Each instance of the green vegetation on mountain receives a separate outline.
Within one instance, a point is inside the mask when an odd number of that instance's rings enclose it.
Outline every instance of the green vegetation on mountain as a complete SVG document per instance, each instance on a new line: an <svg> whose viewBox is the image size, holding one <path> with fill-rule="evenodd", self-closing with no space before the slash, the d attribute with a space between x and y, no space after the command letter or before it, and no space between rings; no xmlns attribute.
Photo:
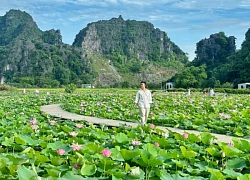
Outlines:
<svg viewBox="0 0 250 180"><path fill-rule="evenodd" d="M229 59L231 63L229 67L231 67L230 68L228 72L228 76L229 80L235 84L240 83L250 82L250 30L249 28L245 35L245 39L241 46L241 47L242 48L229 58Z"/></svg>
<svg viewBox="0 0 250 180"><path fill-rule="evenodd" d="M18 10L11 10L5 14L7 15L0 17L0 74L1 80L19 87L57 87L71 83L79 84L91 82L95 75L89 62L85 57L84 59L82 49L70 46L62 43L62 38L59 30L41 31L37 26L30 15L25 12L22 12Z"/></svg>
<svg viewBox="0 0 250 180"><path fill-rule="evenodd" d="M249 72L250 64L249 57L250 50L249 46L250 42L250 29L246 34L246 38L242 45L241 49L237 52L236 49L235 40L236 38L232 36L228 37L222 32L210 35L209 39L204 39L198 42L196 46L196 57L191 63L187 64L186 68L182 71L178 73L172 78L175 79L176 87L233 87L237 87L238 83L250 82L250 70ZM194 67L201 68L205 70L198 74L191 71ZM199 81L199 85L197 86L197 83L194 83L195 80ZM180 79L180 77L184 78L186 76L186 80ZM199 78L196 76L201 76L204 78Z"/></svg>

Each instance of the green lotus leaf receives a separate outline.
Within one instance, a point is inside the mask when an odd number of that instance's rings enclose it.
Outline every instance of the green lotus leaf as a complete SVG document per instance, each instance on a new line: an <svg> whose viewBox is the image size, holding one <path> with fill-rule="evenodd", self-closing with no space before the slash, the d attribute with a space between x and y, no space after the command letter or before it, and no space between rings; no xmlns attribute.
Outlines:
<svg viewBox="0 0 250 180"><path fill-rule="evenodd" d="M7 164L7 161L6 163L7 159L3 157L0 157L0 169L4 168Z"/></svg>
<svg viewBox="0 0 250 180"><path fill-rule="evenodd" d="M159 147L156 146L152 144L148 143L147 144L143 146L143 150L144 148L151 156L156 157L158 154ZM145 155L145 152L141 152L141 154L144 153Z"/></svg>
<svg viewBox="0 0 250 180"><path fill-rule="evenodd" d="M126 143L130 140L126 134L122 133L117 133L119 134L116 134L115 138L118 143Z"/></svg>
<svg viewBox="0 0 250 180"><path fill-rule="evenodd" d="M212 156L216 156L220 154L220 152L218 151L219 150L214 147L208 147L210 148L206 148L205 151L206 151Z"/></svg>
<svg viewBox="0 0 250 180"><path fill-rule="evenodd" d="M29 158L28 160L25 156L20 156L20 157L16 155L11 155L9 154L6 156L9 160L10 162L11 160L12 164L17 165L21 165L29 162Z"/></svg>
<svg viewBox="0 0 250 180"><path fill-rule="evenodd" d="M38 162L41 163L50 162L50 160L47 156L43 155L42 155L38 152L37 151L35 155L36 157Z"/></svg>
<svg viewBox="0 0 250 180"><path fill-rule="evenodd" d="M212 140L216 137L213 136L209 133L202 133L200 134L201 140L202 142L207 145L211 144Z"/></svg>
<svg viewBox="0 0 250 180"><path fill-rule="evenodd" d="M237 176L237 180L250 180L250 174L245 174L245 175L238 177Z"/></svg>
<svg viewBox="0 0 250 180"><path fill-rule="evenodd" d="M229 157L234 156L236 156L242 153L243 152L238 149L234 147L230 146L227 145L227 144L219 142L220 143L218 143L220 147L225 154L225 156Z"/></svg>
<svg viewBox="0 0 250 180"><path fill-rule="evenodd" d="M82 168L81 169L81 175L90 176L94 175L95 174L97 169L96 166L96 165L83 164Z"/></svg>
<svg viewBox="0 0 250 180"><path fill-rule="evenodd" d="M137 157L132 160L132 162L134 162L143 167L147 167L148 165L148 159L146 155L142 155L142 157Z"/></svg>
<svg viewBox="0 0 250 180"><path fill-rule="evenodd" d="M250 142L246 140L240 140L240 141L237 139L233 139L233 141L235 145L236 148L239 148L237 147L236 146L237 143L235 142L240 142L242 146L243 150L247 151L245 152L250 152Z"/></svg>
<svg viewBox="0 0 250 180"><path fill-rule="evenodd" d="M1 144L5 146L11 146L13 142L13 138L11 138L5 137L3 142Z"/></svg>
<svg viewBox="0 0 250 180"><path fill-rule="evenodd" d="M129 164L127 162L125 165L125 172L128 172L131 168Z"/></svg>
<svg viewBox="0 0 250 180"><path fill-rule="evenodd" d="M173 161L178 167L182 168L187 166L187 162L182 160L178 160L172 159L172 163Z"/></svg>
<svg viewBox="0 0 250 180"><path fill-rule="evenodd" d="M235 170L229 169L224 169L222 172L228 177L226 178L230 178L234 179L241 176L243 174L233 171Z"/></svg>
<svg viewBox="0 0 250 180"><path fill-rule="evenodd" d="M29 136L21 135L17 136L21 139L19 140L22 140L26 142L26 143L30 145L35 146L39 145L42 141L43 140L38 140L40 139L36 140L33 139Z"/></svg>
<svg viewBox="0 0 250 180"><path fill-rule="evenodd" d="M37 174L33 171L29 169L24 166L22 166L17 170L18 178L20 180L31 180L29 179L37 177Z"/></svg>
<svg viewBox="0 0 250 180"><path fill-rule="evenodd" d="M51 160L52 165L58 166L62 164L62 163L66 160L59 157L52 157ZM45 159L48 160L50 159ZM41 158L41 160L42 160L42 159ZM45 160L45 162L46 162L46 161Z"/></svg>
<svg viewBox="0 0 250 180"><path fill-rule="evenodd" d="M124 149L123 148L120 152L124 160L126 160L126 161L134 158L138 156L139 154L139 152L137 151L133 151Z"/></svg>
<svg viewBox="0 0 250 180"><path fill-rule="evenodd" d="M229 169L236 169L241 170L246 167L247 167L245 159L241 158L233 158L235 159L231 159L226 162L226 168Z"/></svg>
<svg viewBox="0 0 250 180"><path fill-rule="evenodd" d="M212 173L211 174L210 180L225 180L225 176L218 170L217 169L207 168L208 172Z"/></svg>
<svg viewBox="0 0 250 180"><path fill-rule="evenodd" d="M18 136L16 137L15 138L15 142L18 144L22 145L26 145L26 142L24 141L25 140Z"/></svg>
<svg viewBox="0 0 250 180"><path fill-rule="evenodd" d="M120 161L124 161L124 159L121 154L120 151L114 148L112 148L111 150L112 154L111 152L111 157L113 160Z"/></svg>
<svg viewBox="0 0 250 180"><path fill-rule="evenodd" d="M59 177L60 172L61 173L60 169L52 168L45 168L46 172L47 170L48 175L52 176L53 177Z"/></svg>
<svg viewBox="0 0 250 180"><path fill-rule="evenodd" d="M160 166L158 165L163 165L163 162L161 158L159 157L151 157L148 161L148 165L150 165L151 167Z"/></svg>
<svg viewBox="0 0 250 180"><path fill-rule="evenodd" d="M63 126L61 126L61 128L64 132L69 133L67 132L72 132L73 131L72 128L69 127L65 125Z"/></svg>
<svg viewBox="0 0 250 180"><path fill-rule="evenodd" d="M180 148L184 157L188 159L191 158L195 157L197 153L191 150L187 150L184 146L180 146Z"/></svg>
<svg viewBox="0 0 250 180"><path fill-rule="evenodd" d="M236 132L235 130L235 135L240 136L238 137L243 137L244 136L244 132L243 134L242 130L237 130Z"/></svg>
<svg viewBox="0 0 250 180"><path fill-rule="evenodd" d="M53 143L48 143L47 146L47 148L49 148L55 151L59 149L61 149L59 148L66 150L64 149L68 146L60 141L57 141Z"/></svg>
<svg viewBox="0 0 250 180"><path fill-rule="evenodd" d="M189 134L188 139L191 141L196 143L201 141L201 139L199 137L194 134Z"/></svg>
<svg viewBox="0 0 250 180"><path fill-rule="evenodd" d="M22 151L21 154L25 154L31 151L32 150L34 150L30 147L28 147Z"/></svg>
<svg viewBox="0 0 250 180"><path fill-rule="evenodd" d="M102 151L100 150L104 149L97 144L92 142L86 145L86 147L88 152L93 153L98 153Z"/></svg>
<svg viewBox="0 0 250 180"><path fill-rule="evenodd" d="M245 118L250 118L250 110L249 109L245 109L241 111L242 116Z"/></svg>
<svg viewBox="0 0 250 180"><path fill-rule="evenodd" d="M69 172L65 174L62 178L58 178L58 180L85 180L85 178L81 177L83 176L73 174L72 172Z"/></svg>

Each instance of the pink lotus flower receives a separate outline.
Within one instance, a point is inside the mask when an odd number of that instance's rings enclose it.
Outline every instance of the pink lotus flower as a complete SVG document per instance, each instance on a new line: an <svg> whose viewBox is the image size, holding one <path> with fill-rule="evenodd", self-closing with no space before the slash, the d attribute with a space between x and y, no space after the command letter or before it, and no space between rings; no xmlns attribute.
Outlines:
<svg viewBox="0 0 250 180"><path fill-rule="evenodd" d="M105 150L102 150L102 155L105 157L110 157L111 153L111 151L107 149L103 149Z"/></svg>
<svg viewBox="0 0 250 180"><path fill-rule="evenodd" d="M37 118L32 118L34 119L29 122L30 124L31 125L35 125L39 122L35 119Z"/></svg>
<svg viewBox="0 0 250 180"><path fill-rule="evenodd" d="M150 124L149 128L150 127L152 129L156 128L155 127L155 125L154 124Z"/></svg>
<svg viewBox="0 0 250 180"><path fill-rule="evenodd" d="M167 132L163 133L165 132L162 132L162 136L166 138L170 137L169 136L169 133Z"/></svg>
<svg viewBox="0 0 250 180"><path fill-rule="evenodd" d="M76 169L80 169L80 168L76 162L73 167Z"/></svg>
<svg viewBox="0 0 250 180"><path fill-rule="evenodd" d="M78 145L78 143L72 143L72 145L70 146L74 151L79 150L83 149L82 148L82 145Z"/></svg>
<svg viewBox="0 0 250 180"><path fill-rule="evenodd" d="M187 133L183 133L183 136L186 140L188 138L188 134Z"/></svg>
<svg viewBox="0 0 250 180"><path fill-rule="evenodd" d="M138 146L142 144L141 142L136 140L132 140L131 144L134 145Z"/></svg>
<svg viewBox="0 0 250 180"><path fill-rule="evenodd" d="M49 120L47 121L51 124L49 125L55 125L57 122L54 120Z"/></svg>
<svg viewBox="0 0 250 180"><path fill-rule="evenodd" d="M30 127L34 130L36 130L40 127L37 125L33 125Z"/></svg>
<svg viewBox="0 0 250 180"><path fill-rule="evenodd" d="M80 129L81 128L83 127L83 124L80 124L79 123L75 124L76 127Z"/></svg>
<svg viewBox="0 0 250 180"><path fill-rule="evenodd" d="M69 132L69 136L70 135L74 137L75 137L79 134L76 132Z"/></svg>
<svg viewBox="0 0 250 180"><path fill-rule="evenodd" d="M155 146L159 147L159 143L157 142L154 143Z"/></svg>
<svg viewBox="0 0 250 180"><path fill-rule="evenodd" d="M224 119L230 119L232 117L230 115L222 113L219 113L219 116Z"/></svg>
<svg viewBox="0 0 250 180"><path fill-rule="evenodd" d="M234 147L234 145L231 141L230 143L229 141L228 146Z"/></svg>
<svg viewBox="0 0 250 180"><path fill-rule="evenodd" d="M61 156L62 155L64 155L65 151L64 149L58 149L57 152L57 154Z"/></svg>

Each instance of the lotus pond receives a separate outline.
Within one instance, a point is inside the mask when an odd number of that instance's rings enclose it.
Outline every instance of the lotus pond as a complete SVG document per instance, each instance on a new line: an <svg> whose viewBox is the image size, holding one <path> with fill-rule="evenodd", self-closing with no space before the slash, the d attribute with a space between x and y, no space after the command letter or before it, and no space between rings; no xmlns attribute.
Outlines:
<svg viewBox="0 0 250 180"><path fill-rule="evenodd" d="M206 95L195 93L190 96L178 93L160 93L158 92L153 95L153 102L151 109L151 114L149 118L149 122L158 125L170 127L174 127L187 130L196 130L204 132L209 132L222 134L241 137L250 138L250 95L220 95L213 97ZM108 93L110 92L95 92L80 94L76 94L73 96L67 96L65 102L62 102L62 107L66 110L71 112L88 116L95 116L110 119L130 121L138 122L139 117L139 113L137 109L134 109L133 104L136 92L126 91Z"/></svg>
<svg viewBox="0 0 250 180"><path fill-rule="evenodd" d="M57 179L61 180L74 179L78 180L85 179L91 180L102 179L122 180L139 179L186 180L190 179L200 180L207 179L216 180L233 179L244 180L250 179L250 143L245 140L235 140L228 144L214 141L214 137L207 132L214 131L239 136L248 137L249 101L249 96L232 96L211 98L199 95L194 95L189 97L179 94L167 94L157 93L153 96L154 102L150 122L152 123L144 127L131 128L127 126L117 127L109 127L102 125L95 125L82 121L73 121L50 117L40 111L40 105L59 103L66 109L81 114L123 120L137 121L138 117L138 111L132 108L135 92L120 91L118 92L80 92L73 94L65 94L60 92L35 94L31 92L24 95L17 93L9 93L0 96L0 125L0 153L0 179L19 179L24 180L41 179L52 180ZM173 132L165 133L152 124L157 124L189 129L196 129L206 131L199 136L186 133L182 135Z"/></svg>

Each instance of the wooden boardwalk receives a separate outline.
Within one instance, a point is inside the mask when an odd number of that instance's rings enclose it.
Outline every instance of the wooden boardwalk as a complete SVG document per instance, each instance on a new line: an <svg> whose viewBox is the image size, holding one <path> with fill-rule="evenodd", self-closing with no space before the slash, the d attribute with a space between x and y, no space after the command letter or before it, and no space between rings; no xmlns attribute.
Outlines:
<svg viewBox="0 0 250 180"><path fill-rule="evenodd" d="M74 120L82 120L87 121L94 124L105 124L109 126L117 126L117 127L123 124L125 124L133 127L137 127L139 125L136 123L129 122L117 120L105 119L94 117L85 116L68 112L63 110L60 106L60 104L51 104L53 105L49 105L41 106L41 111L52 116L61 118L65 119ZM183 130L175 128L168 127L156 126L158 128L163 130L167 132L168 130L182 134L185 132L191 134L199 135L201 132L193 130ZM217 141L229 143L230 142L232 142L232 136L227 136L225 135L210 133L217 138ZM250 141L249 139L244 139L249 141ZM242 138L237 138L240 139Z"/></svg>

